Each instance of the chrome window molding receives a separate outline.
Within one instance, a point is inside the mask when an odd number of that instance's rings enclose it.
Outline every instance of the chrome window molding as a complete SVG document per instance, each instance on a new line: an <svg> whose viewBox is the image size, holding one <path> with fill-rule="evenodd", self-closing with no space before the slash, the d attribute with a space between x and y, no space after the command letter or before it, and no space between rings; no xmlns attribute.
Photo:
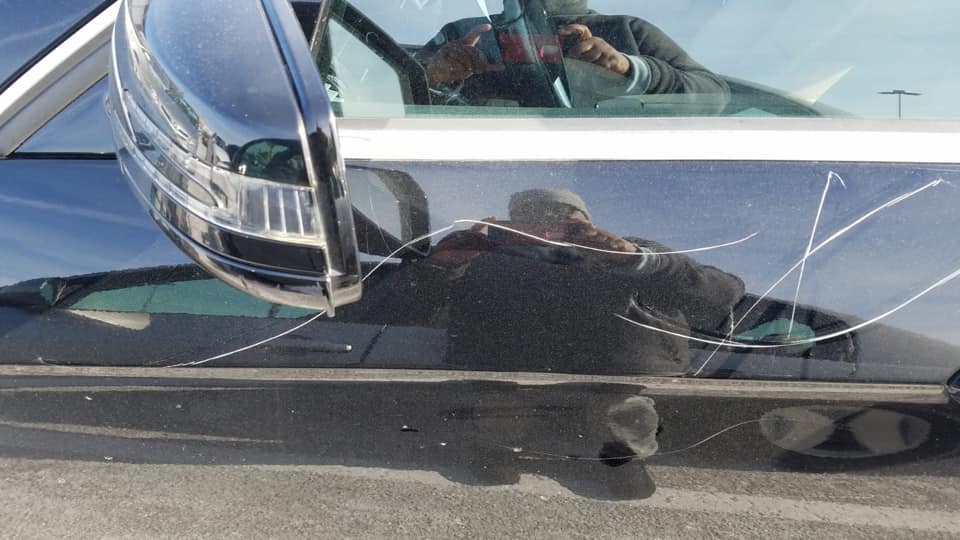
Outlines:
<svg viewBox="0 0 960 540"><path fill-rule="evenodd" d="M109 59L109 44L113 24L119 8L119 2L115 2L51 51L9 86L0 96L0 158L9 155L42 126L81 94L106 75Z"/></svg>
<svg viewBox="0 0 960 540"><path fill-rule="evenodd" d="M698 118L629 119L617 118L549 119L464 119L442 118L375 119L342 118L337 121L345 159L396 161L643 161L651 160L872 162L887 163L960 163L960 122L841 119L767 119Z"/></svg>

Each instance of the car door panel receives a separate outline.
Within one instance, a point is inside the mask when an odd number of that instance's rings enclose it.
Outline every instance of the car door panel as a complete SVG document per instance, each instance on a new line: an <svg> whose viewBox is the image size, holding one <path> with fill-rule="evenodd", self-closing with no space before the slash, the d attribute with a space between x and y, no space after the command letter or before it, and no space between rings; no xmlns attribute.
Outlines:
<svg viewBox="0 0 960 540"><path fill-rule="evenodd" d="M132 498L154 501L161 516L229 502L233 511L281 505L311 531L329 535L318 517L332 501L349 508L349 533L368 532L398 516L426 529L420 517L444 512L490 534L515 535L522 526L563 536L600 519L586 534L640 535L655 530L659 510L668 512L668 525L710 523L762 536L824 524L823 534L951 534L955 512L960 411L942 386L960 367L955 319L960 268L956 221L958 167L934 147L938 162L863 159L883 152L857 144L852 159L811 159L824 148L774 148L777 157L751 158L748 146L723 159L723 148L685 148L702 159L644 159L615 155L622 146L591 149L590 129L582 129L580 154L568 155L535 139L509 147L469 148L472 139L437 127L432 148L382 147L363 140L364 132L392 130L390 120L365 120L362 127L341 132L347 167L374 169L411 179L422 192L430 233L389 254L362 253L364 299L337 309L335 317L261 301L212 278L175 247L141 208L112 156L21 152L0 163L0 459L60 480L82 505L156 474L163 479ZM511 198L532 189L582 204L592 223L643 250L627 253L569 241L570 230L538 229L511 215ZM112 510L123 534L151 533L120 504ZM215 533L252 531L219 514ZM318 12L299 7L305 29ZM32 490L12 474L18 493ZM577 511L556 510L573 499ZM472 514L461 505L483 502Z"/></svg>
<svg viewBox="0 0 960 540"><path fill-rule="evenodd" d="M373 162L376 167L404 172L417 181L429 202L432 231L504 214L511 193L546 187L574 190L588 201L593 221L620 235L652 239L679 251L700 250L690 256L743 280L747 292L734 311L745 321L742 333L790 318L797 270L778 288L764 292L802 258L818 212L816 242L831 241L810 257L794 318L819 334L842 332L837 338L807 344L802 350L731 350L710 345L726 337L715 327L690 328L693 336L703 341L690 347L691 370L728 376L938 383L957 370L951 327L935 307L952 299L949 285L932 290L885 318L872 320L908 301L955 270L949 225L954 203L949 168L890 165L760 163L524 163L494 164ZM235 296L197 280L195 290L209 289L216 300L206 307L198 296L193 309L137 305L136 294L156 294L162 284L182 284L208 277L168 271L186 263L139 210L111 161L15 160L1 164L11 175L3 194L11 258L9 283L107 272L43 315L51 326L22 327L8 338L8 344L23 343L24 354L7 356L6 363L40 358L71 364L167 365L199 360L255 343L296 326L300 322L272 317L269 306ZM548 290L527 296L509 284L532 270L528 259L489 252L483 257L498 257L496 274L464 273L481 260L440 269L430 258L408 264L402 271L370 263L367 270L385 273L369 283L366 299L331 321L320 319L293 335L316 342L315 351L349 345L353 353L328 353L304 362L316 365L364 364L357 356L385 324L413 336L433 336L434 351L409 365L486 369L479 356L498 358L497 369L636 374L645 373L642 362L604 366L603 359L630 340L642 342L655 330L631 327L629 320L617 319L609 298L592 297L585 284L596 268L568 264L569 276L553 283L539 273ZM75 347L43 354L35 345L42 334L85 336L97 343L101 338L87 326L107 333L117 353L83 356L97 347ZM151 317L151 326L134 331L71 313L82 310L140 312ZM579 317L593 321L589 327L619 344L599 348L587 338L573 339ZM522 320L531 313L552 314L555 330L534 335ZM277 365L299 365L295 358L279 353L282 341L269 348ZM157 349L148 345L166 335L181 335L183 344ZM193 338L187 329L219 336L215 347ZM247 361L239 354L214 361L216 365L244 365ZM38 177L36 182L15 182L25 170ZM81 299L114 290L112 300ZM833 189L819 206L828 178ZM463 349L461 332L473 346ZM357 324L359 335L343 331ZM498 345L481 337L497 335ZM435 246L449 233L433 237ZM603 278L591 286L609 286ZM138 358L127 351L146 350ZM560 349L569 360L561 366ZM577 357L600 356L577 363Z"/></svg>
<svg viewBox="0 0 960 540"><path fill-rule="evenodd" d="M936 396L916 391L911 397L864 385L862 394L825 401L816 386L784 396L782 384L752 383L738 386L660 387L657 383L519 382L483 377L444 379L425 376L418 381L393 379L391 375L348 371L336 379L319 372L241 371L221 377L207 369L197 377L125 375L52 377L24 374L15 379L0 377L0 428L9 442L0 449L1 456L112 463L246 466L350 467L422 482L424 471L437 473L457 484L488 487L518 485L536 495L557 497L556 484L521 483L521 476L532 475L550 479L579 497L604 500L632 500L650 497L661 483L679 488L683 473L709 487L711 476L733 473L750 476L763 491L771 488L763 477L813 489L819 473L841 473L864 490L840 493L902 501L882 488L906 483L920 475L953 477L957 458L956 438L950 436L960 420L954 409L936 403ZM791 424L805 415L823 431L803 438L803 424ZM927 497L937 486L909 488ZM743 399L730 392L753 392L757 399ZM901 425L899 434L876 427Z"/></svg>

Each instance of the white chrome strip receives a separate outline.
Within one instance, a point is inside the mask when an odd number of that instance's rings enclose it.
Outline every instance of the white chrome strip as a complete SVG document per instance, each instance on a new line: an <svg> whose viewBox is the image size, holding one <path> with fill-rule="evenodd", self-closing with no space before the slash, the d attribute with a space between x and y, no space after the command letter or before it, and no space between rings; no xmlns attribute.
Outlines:
<svg viewBox="0 0 960 540"><path fill-rule="evenodd" d="M676 118L654 119L419 119L339 119L338 124L344 158L358 160L425 161L574 161L706 160L960 163L960 122L889 121L850 119L790 119Z"/></svg>
<svg viewBox="0 0 960 540"><path fill-rule="evenodd" d="M106 55L111 36L111 30L119 9L119 0L108 7L41 59L0 95L0 156L10 153L35 131L76 97L107 73L108 62Z"/></svg>

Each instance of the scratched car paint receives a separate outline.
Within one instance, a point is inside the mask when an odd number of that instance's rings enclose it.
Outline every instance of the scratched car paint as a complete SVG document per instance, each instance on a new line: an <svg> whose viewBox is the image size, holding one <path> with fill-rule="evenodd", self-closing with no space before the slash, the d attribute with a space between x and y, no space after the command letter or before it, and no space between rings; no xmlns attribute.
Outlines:
<svg viewBox="0 0 960 540"><path fill-rule="evenodd" d="M375 165L410 174L427 193L433 242L440 243L454 230L506 211L504 201L484 199L484 192L514 193L559 176L554 186L575 190L593 202L592 219L626 236L649 237L742 279L747 291L730 320L715 326L690 329L689 372L698 375L839 381L939 383L957 370L951 325L943 313L923 306L955 301L955 290L947 286L958 275L951 248L956 242L948 227L958 197L949 168L875 165L679 163L667 164L526 164L492 165L382 163ZM160 349L148 345L167 336L245 334L250 345L298 326L296 310L281 311L218 287L201 273L179 270L183 257L167 247L134 205L110 165L95 163L89 180L61 190L46 202L88 238L117 238L100 248L118 251L116 257L153 256L155 267L73 277L84 274L81 256L50 285L58 289L56 307L37 317L10 316L22 320L9 330L7 362L88 365L171 365L185 362L227 366L255 365L269 354L271 365L415 367L478 370L554 370L585 374L651 374L643 363L605 364L627 340L642 340L645 332L673 333L630 318L611 301L590 300L609 276L588 282L592 267L575 268L571 276L558 275L545 293L524 293L516 280L529 270L527 261L497 255L496 272L461 277L468 265L437 266L428 258L403 268L369 262L366 300L329 320L321 318L260 348L236 351L229 339L196 347L197 339L179 339ZM758 328L775 335L775 325L788 325L791 315L805 334L790 342L725 343L731 334ZM30 220L44 184L17 184L8 191L9 217ZM179 288L227 295L224 304L209 307L173 298ZM547 352L558 339L593 347L597 360L581 359L582 351L529 354L538 347ZM569 320L565 335L537 331L533 315ZM90 315L99 312L143 321L141 329L105 324ZM70 167L62 161L46 164L21 161L4 164L13 170ZM102 198L85 208L77 203L95 181ZM126 216L97 214L102 201L129 209ZM483 354L463 343L480 344L484 334L497 337L476 346L496 354ZM33 234L56 235L57 222ZM462 186L448 182L453 170L465 180ZM135 229L117 230L116 221L137 225ZM474 178L488 178L495 166L495 180L480 184ZM107 337L117 348L95 347ZM589 332L575 328L589 320ZM601 344L603 334L618 342ZM164 296L148 303L149 293ZM920 234L929 241L909 242ZM470 258L474 268L485 262ZM592 180L602 174L603 186Z"/></svg>
<svg viewBox="0 0 960 540"><path fill-rule="evenodd" d="M716 160L495 162L347 159L348 174L371 169L410 179L424 192L418 210L429 218L428 232L387 256L364 256L364 300L338 309L335 316L258 301L215 280L174 247L138 205L112 156L20 152L0 161L0 215L3 286L0 290L0 458L87 463L250 467L264 465L340 466L416 476L417 471L436 472L453 485L531 489L541 495L662 503L662 494L683 492L674 474L695 470L700 492L734 492L717 471L759 478L755 494L773 493L779 478L797 479L809 492L832 477L850 484L830 494L786 493L786 510L755 515L811 523L814 510L788 506L808 498L836 505L827 521L881 533L950 533L960 450L956 399L960 341L955 326L960 258L955 225L960 167L947 164ZM534 189L564 190L583 198L593 224L638 244L663 246L656 252L621 253L567 241L532 238L510 218L510 196ZM712 282L639 271L671 256L710 270ZM913 498L939 501L933 508L917 508L909 495L874 505L858 485L877 491L914 488ZM728 304L717 300L717 289L743 290ZM517 245L490 245L499 228ZM555 483L523 487L521 477L548 478Z"/></svg>

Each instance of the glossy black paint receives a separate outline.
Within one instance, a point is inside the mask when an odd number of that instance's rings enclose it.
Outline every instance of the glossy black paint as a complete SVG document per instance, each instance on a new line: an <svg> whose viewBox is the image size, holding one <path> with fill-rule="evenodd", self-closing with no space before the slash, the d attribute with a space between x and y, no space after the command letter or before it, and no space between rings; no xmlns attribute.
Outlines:
<svg viewBox="0 0 960 540"><path fill-rule="evenodd" d="M429 195L432 227L435 231L461 218L507 217L508 196L526 189L547 187L573 190L585 198L595 224L620 236L654 240L678 251L716 246L758 233L743 243L691 254L695 260L743 280L747 295L733 308L739 317L802 257L818 217L814 246L842 233L808 259L798 303L818 335L857 326L899 306L958 269L957 241L951 230L957 193L953 185L956 169L938 166L778 163L528 163L491 164L410 162L378 164L410 173ZM901 310L844 337L854 341L831 340L809 350L738 351L721 349L703 372L726 377L746 373L761 377L942 382L957 365L956 337L944 307L958 301L956 283L946 282ZM501 347L487 358L510 358L536 366L535 354L511 354L510 346L517 347L546 320L549 335L556 318L569 321L596 321L613 316L602 295L592 296L597 279L610 285L600 272L581 266L568 277L540 283L542 295L515 283L523 274L542 281L549 265L536 266L522 257L505 258L499 265L491 254L485 275L459 281L451 296L473 306L463 313L463 328L500 328L515 340L483 343ZM789 319L797 276L796 271L754 309L753 328L778 319ZM579 343L631 332L629 327L615 328L602 322L594 332L582 332ZM714 347L691 343L691 373L700 369ZM716 340L719 329L691 325L690 333ZM660 284L673 293L691 285L679 282ZM552 334L558 344L572 341L571 334ZM479 258L455 268L460 273L484 260ZM818 204L828 182L832 185L822 207ZM408 283L416 283L417 270L408 270ZM589 360L569 354L581 367ZM629 334L642 341L651 334ZM397 277L395 288L405 282ZM535 370L551 367L540 363Z"/></svg>
<svg viewBox="0 0 960 540"><path fill-rule="evenodd" d="M431 255L404 252L402 262L364 263L366 299L339 311L335 320L319 320L267 344L249 347L296 327L303 321L272 317L269 305L214 288L202 273L184 278L185 259L139 211L112 162L26 159L0 162L4 229L5 282L9 284L40 278L65 278L76 285L62 302L37 312L11 300L4 306L5 363L51 363L75 365L170 365L211 360L203 365L402 367L624 375L650 373L774 379L943 383L959 366L948 306L960 301L952 281L934 289L891 316L854 331L844 332L897 306L953 270L957 241L950 233L957 194L951 184L937 184L876 214L810 257L795 317L805 334L843 333L827 341L770 350L721 349L642 328L614 315L632 316L623 286L633 287L640 305L676 294L688 328L665 326L699 339L724 339L723 328L696 304L706 293L667 277L637 278L594 258L545 261L522 251L449 243L465 234L443 229L456 220L503 216L509 194L532 187L556 187L576 190L587 201L594 223L619 235L655 239L674 249L706 247L760 233L742 243L689 255L744 282L746 294L732 306L738 318L803 254L828 172L842 175L847 188L834 186L821 213L818 242L878 207L937 178L950 179L957 173L948 167L785 163L445 164L387 163L378 165L407 175L422 188L428 206L422 210L433 232ZM765 344L792 312L795 277L760 302L743 324ZM172 307L129 304L143 286L159 287L165 284L208 293ZM89 316L112 311L150 320L139 330ZM665 356L674 346L684 353Z"/></svg>
<svg viewBox="0 0 960 540"><path fill-rule="evenodd" d="M4 233L0 250L4 253L3 282L10 283L40 277L67 276L167 264L185 264L189 260L167 240L142 209L122 176L115 160L47 159L9 159L0 162L0 192L3 208L0 212Z"/></svg>
<svg viewBox="0 0 960 540"><path fill-rule="evenodd" d="M689 389L671 394L638 384L584 383L551 384L485 380L361 380L344 373L348 380L306 378L290 382L251 374L253 378L75 377L7 376L0 379L0 433L7 443L0 447L0 456L147 464L166 463L208 465L244 464L331 465L411 471L435 471L454 482L482 486L516 485L523 473L543 476L584 497L618 500L641 499L655 494L659 474L687 468L719 469L746 472L826 474L820 481L829 482L831 473L844 473L849 478L895 479L899 476L956 478L960 453L955 435L960 418L956 405L896 399L870 401L815 398L816 390L794 397L772 395L761 385L741 387L738 392L757 397ZM782 418L785 411L825 411L843 411L814 438L791 437L791 430L807 431L809 426ZM874 421L858 427L856 418L873 415Z"/></svg>
<svg viewBox="0 0 960 540"><path fill-rule="evenodd" d="M560 515L545 503L560 491L543 482L521 485L521 475L545 476L582 498L631 501L678 489L677 476L700 479L687 494L744 493L752 501L779 494L778 518L793 519L798 535L810 514L793 508L808 502L865 512L873 506L953 508L959 458L958 343L952 315L960 301L952 279L930 288L960 265L955 228L957 166L832 163L351 163L381 171L401 185L421 227L437 232L382 264L371 254L362 258L367 294L362 303L338 310L335 320L255 300L215 281L177 249L140 209L113 160L36 154L0 162L0 365L0 430L0 457L18 469L48 471L77 462L152 465L299 465L306 480L325 490L323 465L368 469L378 490L383 468L415 483L430 470L459 485L513 487L540 495L522 509L566 532L583 514ZM677 250L732 244L690 254L693 260L744 284L745 292L731 309L739 317L801 256L812 234L816 245L860 218L865 220L810 257L794 315L807 332L842 334L825 342L760 351L718 350L683 338L725 338L722 326L700 305L713 299L710 289L669 276L632 275L608 260L570 248L546 252L509 244L515 237L465 231L478 223L458 220L509 219L509 196L531 188L568 188L585 199L593 223L621 236L656 241ZM776 322L792 316L795 279L788 279L744 319L756 344L776 344L783 334ZM399 247L368 219L357 224L361 243L380 256ZM651 325L680 332L678 340L610 316L646 314ZM652 362L646 358L673 346L687 357L687 366ZM314 493L285 493L279 497L308 506L312 517L324 501ZM644 534L656 524L629 519L615 535ZM86 486L90 494L110 488L114 471L106 469ZM869 326L849 330L919 294L915 302ZM258 368L246 370L138 369L171 365ZM162 487L181 498L184 480L171 473ZM217 474L234 480L255 468L222 467ZM694 525L709 509L673 513ZM926 382L929 386L863 385L863 381ZM424 506L448 495L427 484ZM748 514L733 520L746 531L761 521ZM640 372L700 377L629 377ZM657 307L670 299L682 318ZM153 500L159 490L147 490L134 503ZM782 380L707 381L702 377ZM823 205L817 203L827 182L833 182ZM947 395L936 391L950 377Z"/></svg>

